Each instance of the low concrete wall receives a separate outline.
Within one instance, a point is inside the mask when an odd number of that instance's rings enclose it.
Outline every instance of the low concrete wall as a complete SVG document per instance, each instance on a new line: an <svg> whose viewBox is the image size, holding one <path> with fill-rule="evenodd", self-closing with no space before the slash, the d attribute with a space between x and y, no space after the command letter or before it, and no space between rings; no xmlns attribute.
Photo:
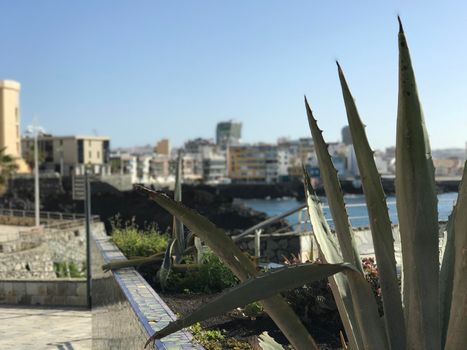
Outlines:
<svg viewBox="0 0 467 350"><path fill-rule="evenodd" d="M71 279L37 280L33 279L25 280L19 280L11 279L0 281L0 304L19 305L65 306L78 306L83 307L87 305L86 290L86 280L82 279Z"/></svg>
<svg viewBox="0 0 467 350"><path fill-rule="evenodd" d="M266 234L262 234L260 238L260 257L269 262L280 263L284 263L284 257L288 259L292 258L292 254L296 256L303 255L302 248L306 246L302 243L303 237L307 236L311 237L309 233L306 232L302 233L288 233ZM250 255L254 255L254 235L248 235L242 240L237 243L237 244L242 251L247 251Z"/></svg>
<svg viewBox="0 0 467 350"><path fill-rule="evenodd" d="M260 241L260 257L268 262L283 263L285 257L289 259L293 256L300 257L302 262L309 260L313 261L318 258L318 252L317 245L313 236L312 232L308 231L302 232L285 233L267 234L262 234ZM372 235L369 227L352 228L359 253L362 258L369 257L375 257ZM401 239L398 225L392 225L396 261L399 271L402 264ZM237 243L240 248L254 256L254 235L247 235L244 239ZM442 245L444 232L446 229L446 222L439 222L440 248Z"/></svg>
<svg viewBox="0 0 467 350"><path fill-rule="evenodd" d="M112 272L102 272L102 265L113 260L125 259L123 255L111 241L110 237L95 238L92 241L92 273L93 277L92 286L92 325L93 349L106 349L138 350L143 349L146 341L154 332L161 329L176 318L174 314L157 294L134 268L127 268ZM186 350L203 349L202 347L192 342L192 337L190 333L184 331L180 331L157 341L151 349L169 350L182 349Z"/></svg>

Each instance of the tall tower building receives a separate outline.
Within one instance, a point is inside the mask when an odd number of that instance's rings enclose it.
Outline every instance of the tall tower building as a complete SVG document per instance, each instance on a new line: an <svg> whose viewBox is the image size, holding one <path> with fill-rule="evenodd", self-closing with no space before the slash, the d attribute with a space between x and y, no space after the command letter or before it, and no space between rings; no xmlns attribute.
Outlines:
<svg viewBox="0 0 467 350"><path fill-rule="evenodd" d="M242 123L231 120L224 122L218 122L216 130L216 144L224 149L228 145L234 145L238 144L241 138Z"/></svg>
<svg viewBox="0 0 467 350"><path fill-rule="evenodd" d="M21 157L20 123L19 116L19 97L20 85L18 82L9 80L0 80L0 148L6 148L5 153L14 157Z"/></svg>
<svg viewBox="0 0 467 350"><path fill-rule="evenodd" d="M344 145L349 145L353 144L352 140L351 133L349 126L344 126L346 127L343 127L341 132L342 134L342 143L346 144Z"/></svg>
<svg viewBox="0 0 467 350"><path fill-rule="evenodd" d="M0 149L5 148L5 154L16 158L19 167L18 172L27 172L28 170L24 161L21 157L20 119L19 104L20 83L10 80L0 80Z"/></svg>

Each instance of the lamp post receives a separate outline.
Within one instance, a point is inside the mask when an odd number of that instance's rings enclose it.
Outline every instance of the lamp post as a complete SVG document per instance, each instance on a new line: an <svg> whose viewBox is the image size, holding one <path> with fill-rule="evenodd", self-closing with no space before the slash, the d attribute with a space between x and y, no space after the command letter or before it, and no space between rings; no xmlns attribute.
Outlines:
<svg viewBox="0 0 467 350"><path fill-rule="evenodd" d="M36 227L40 226L40 202L39 181L39 177L38 142L38 138L39 134L44 134L44 129L37 125L36 119L34 119L33 124L28 126L26 132L34 137L34 186L35 192L34 190L35 196L35 225Z"/></svg>

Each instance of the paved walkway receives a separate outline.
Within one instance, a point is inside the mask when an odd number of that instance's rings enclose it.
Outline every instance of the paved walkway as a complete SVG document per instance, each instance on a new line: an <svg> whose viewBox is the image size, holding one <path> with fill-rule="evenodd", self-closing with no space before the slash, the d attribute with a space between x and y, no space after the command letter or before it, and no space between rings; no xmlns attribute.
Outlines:
<svg viewBox="0 0 467 350"><path fill-rule="evenodd" d="M46 308L35 307L0 306L0 350L36 350L49 349L70 350L91 350L91 314L90 310L76 309Z"/></svg>

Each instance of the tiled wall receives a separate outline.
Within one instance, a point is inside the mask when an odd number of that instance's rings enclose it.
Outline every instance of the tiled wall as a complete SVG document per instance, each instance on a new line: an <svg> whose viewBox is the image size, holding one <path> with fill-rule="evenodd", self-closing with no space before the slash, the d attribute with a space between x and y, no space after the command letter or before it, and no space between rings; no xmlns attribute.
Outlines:
<svg viewBox="0 0 467 350"><path fill-rule="evenodd" d="M92 287L93 308L92 315L93 349L122 349L127 350L142 349L148 337L176 318L174 314L159 296L148 284L137 271L132 268L127 268L112 272L103 272L101 268L103 264L116 259L124 259L123 255L108 237L99 238L95 237L92 241L92 272L93 276ZM164 350L195 349L199 350L204 348L192 342L192 337L190 333L184 331L180 331L160 340L156 341L154 349Z"/></svg>

